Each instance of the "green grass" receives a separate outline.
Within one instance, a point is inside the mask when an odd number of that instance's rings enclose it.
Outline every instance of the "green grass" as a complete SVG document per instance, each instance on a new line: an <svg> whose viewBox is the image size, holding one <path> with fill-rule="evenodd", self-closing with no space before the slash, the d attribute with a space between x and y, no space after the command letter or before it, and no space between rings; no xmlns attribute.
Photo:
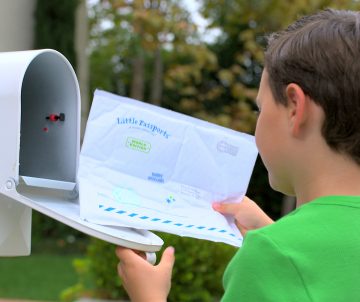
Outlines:
<svg viewBox="0 0 360 302"><path fill-rule="evenodd" d="M34 254L26 257L4 258L0 258L0 298L7 298L28 299L52 301L59 301L61 291L70 286L74 285L77 281L77 277L71 262L77 256L63 255Z"/></svg>

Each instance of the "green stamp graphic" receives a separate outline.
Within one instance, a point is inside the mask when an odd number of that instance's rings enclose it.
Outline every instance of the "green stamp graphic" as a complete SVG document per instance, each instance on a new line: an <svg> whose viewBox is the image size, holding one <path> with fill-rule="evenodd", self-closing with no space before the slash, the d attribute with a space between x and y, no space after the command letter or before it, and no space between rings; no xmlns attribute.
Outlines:
<svg viewBox="0 0 360 302"><path fill-rule="evenodd" d="M130 137L128 137L126 142L126 146L131 149L142 152L147 153L149 153L151 149L151 145L150 143L136 138Z"/></svg>

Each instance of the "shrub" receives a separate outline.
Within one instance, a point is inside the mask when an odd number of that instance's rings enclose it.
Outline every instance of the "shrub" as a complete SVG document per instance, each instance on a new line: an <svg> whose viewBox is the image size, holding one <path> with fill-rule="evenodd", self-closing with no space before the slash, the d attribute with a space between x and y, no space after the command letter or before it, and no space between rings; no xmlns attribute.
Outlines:
<svg viewBox="0 0 360 302"><path fill-rule="evenodd" d="M171 245L175 247L176 253L176 261L173 272L173 277L172 288L169 296L168 301L205 301L218 301L222 294L222 276L227 264L236 251L236 248L224 244L160 233L159 235L165 242L164 247ZM63 300L70 301L75 297L93 295L91 296L106 299L127 299L127 295L121 285L121 281L117 274L117 267L118 261L115 255L115 246L99 240L93 239L88 247L86 259L77 260L75 267L79 276L79 283L73 287L64 291ZM162 250L156 254L160 259Z"/></svg>

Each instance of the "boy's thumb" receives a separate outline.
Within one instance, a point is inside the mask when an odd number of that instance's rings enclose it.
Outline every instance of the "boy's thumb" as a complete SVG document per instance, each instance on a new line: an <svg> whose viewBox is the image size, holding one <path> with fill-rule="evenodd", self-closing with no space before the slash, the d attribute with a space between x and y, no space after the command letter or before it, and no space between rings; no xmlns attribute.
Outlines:
<svg viewBox="0 0 360 302"><path fill-rule="evenodd" d="M164 251L163 253L160 261L159 266L165 269L166 270L171 272L175 261L175 251L174 247L167 247Z"/></svg>
<svg viewBox="0 0 360 302"><path fill-rule="evenodd" d="M212 204L213 209L218 212L222 214L228 214L235 215L239 207L239 203L220 203L216 202Z"/></svg>

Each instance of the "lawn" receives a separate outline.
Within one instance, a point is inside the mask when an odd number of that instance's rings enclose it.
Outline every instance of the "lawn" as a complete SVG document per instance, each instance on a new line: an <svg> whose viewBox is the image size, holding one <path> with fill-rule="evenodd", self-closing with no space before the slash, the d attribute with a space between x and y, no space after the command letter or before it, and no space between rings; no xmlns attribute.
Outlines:
<svg viewBox="0 0 360 302"><path fill-rule="evenodd" d="M7 298L30 299L52 301L59 301L61 291L70 286L74 285L77 281L77 277L72 265L72 260L78 256L65 255L43 254L33 254L26 257L0 258L0 298Z"/></svg>

